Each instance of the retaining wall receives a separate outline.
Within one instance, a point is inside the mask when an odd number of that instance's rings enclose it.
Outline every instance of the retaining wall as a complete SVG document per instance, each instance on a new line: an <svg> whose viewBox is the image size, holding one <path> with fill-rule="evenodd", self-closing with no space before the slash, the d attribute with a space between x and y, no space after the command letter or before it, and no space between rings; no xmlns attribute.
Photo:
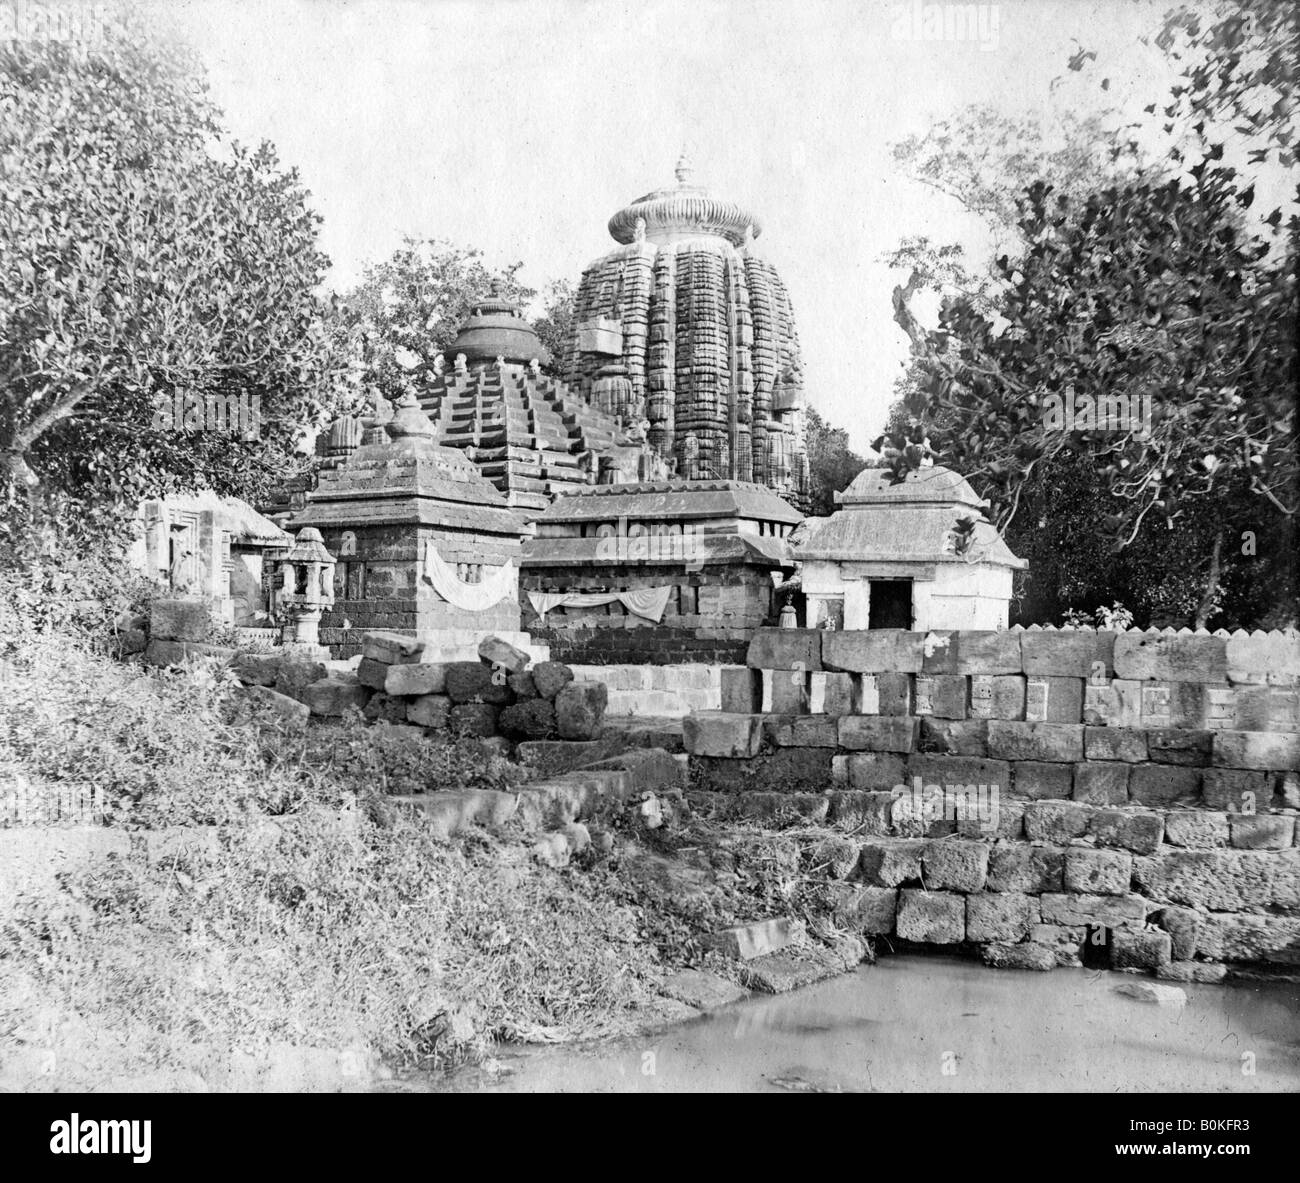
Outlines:
<svg viewBox="0 0 1300 1183"><path fill-rule="evenodd" d="M608 690L607 715L671 718L679 718L694 711L717 710L721 708L721 682L723 670L744 668L691 663L678 665L572 665L576 678L604 682Z"/></svg>
<svg viewBox="0 0 1300 1183"><path fill-rule="evenodd" d="M1117 968L1147 968L1169 978L1214 978L1227 960L1300 964L1300 850L1296 847L1300 794L1300 634L1221 634L1031 630L939 633L760 630L749 644L747 668L720 671L721 711L691 714L683 723L695 793L739 795L739 811L757 815L784 812L832 825L850 846L839 852L843 916L859 931L927 943L980 945L989 963L1041 968L1078 962L1099 945Z"/></svg>

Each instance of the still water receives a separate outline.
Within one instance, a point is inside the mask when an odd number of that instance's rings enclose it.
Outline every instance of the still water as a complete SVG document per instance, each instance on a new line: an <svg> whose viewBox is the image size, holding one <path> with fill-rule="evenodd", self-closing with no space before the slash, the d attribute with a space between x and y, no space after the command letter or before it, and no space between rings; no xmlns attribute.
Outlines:
<svg viewBox="0 0 1300 1183"><path fill-rule="evenodd" d="M1300 1091L1300 985L1287 983L1179 984L1188 1001L1182 1006L1139 1001L1116 993L1115 986L1149 979L1092 970L1059 969L1050 973L995 971L958 958L896 956L790 995L747 999L704 1017L650 1035L597 1044L504 1049L501 1074L467 1071L431 1087L454 1090L641 1092L714 1091L868 1092L873 1091Z"/></svg>

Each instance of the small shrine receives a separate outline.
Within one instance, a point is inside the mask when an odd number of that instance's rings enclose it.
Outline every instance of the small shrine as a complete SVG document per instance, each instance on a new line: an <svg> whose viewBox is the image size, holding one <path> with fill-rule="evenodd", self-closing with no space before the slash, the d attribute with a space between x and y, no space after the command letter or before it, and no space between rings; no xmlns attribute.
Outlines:
<svg viewBox="0 0 1300 1183"><path fill-rule="evenodd" d="M440 654L453 661L461 648L474 655L477 642L487 631L524 646L529 639L519 632L518 560L524 523L463 451L438 445L434 425L410 393L392 410L381 400L374 414L360 421L363 442L335 466L323 467L302 511L294 515L290 528L314 527L335 561L332 604L324 607L318 634L334 657L346 658L360 651L363 633L376 628L426 637L438 633Z"/></svg>
<svg viewBox="0 0 1300 1183"><path fill-rule="evenodd" d="M253 627L268 626L276 592L271 580L276 563L294 541L280 526L237 498L206 491L195 493L174 493L142 501L136 514L137 536L127 558L131 565L176 595L201 595L213 603L217 614L225 624Z"/></svg>
<svg viewBox="0 0 1300 1183"><path fill-rule="evenodd" d="M984 513L988 506L959 474L939 465L911 471L896 484L889 469L867 468L835 499L840 507L832 516L820 520L794 548L794 557L802 563L802 588L806 603L806 626L850 629L1004 629L1008 623L1014 571L1027 569L1028 563L1011 552Z"/></svg>
<svg viewBox="0 0 1300 1183"><path fill-rule="evenodd" d="M549 644L556 659L605 664L627 662L662 664L689 662L743 663L751 630L776 620L774 588L795 569L789 538L803 516L769 489L753 483L729 480L693 481L675 480L599 485L562 495L536 521L536 536L525 543L521 563L522 616L530 635Z"/></svg>

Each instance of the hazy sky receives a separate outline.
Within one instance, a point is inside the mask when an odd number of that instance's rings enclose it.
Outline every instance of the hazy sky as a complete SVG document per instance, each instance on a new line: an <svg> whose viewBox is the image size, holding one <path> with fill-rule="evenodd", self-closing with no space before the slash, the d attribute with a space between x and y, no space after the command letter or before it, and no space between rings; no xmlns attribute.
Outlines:
<svg viewBox="0 0 1300 1183"><path fill-rule="evenodd" d="M879 261L905 235L918 233L984 250L978 228L949 200L908 179L893 162L890 144L973 102L1049 118L1064 104L1143 103L1162 96L1162 55L1138 39L1156 31L1167 0L1019 0L984 6L986 42L903 39L914 5L880 0L641 0L637 3L567 0L165 0L206 62L233 134L245 140L270 139L300 172L324 220L322 243L334 262L333 282L342 289L411 234L482 247L494 264L522 260L529 283L578 278L584 265L613 247L604 225L616 208L669 181L682 143L688 144L699 182L749 205L765 225L757 248L776 264L791 290L804 353L806 391L814 406L848 430L860 451L882 424L907 348L891 317L890 291L901 279ZM1065 63L1080 42L1100 55L1085 77L1068 72ZM1097 84L1104 73L1114 80L1106 96Z"/></svg>

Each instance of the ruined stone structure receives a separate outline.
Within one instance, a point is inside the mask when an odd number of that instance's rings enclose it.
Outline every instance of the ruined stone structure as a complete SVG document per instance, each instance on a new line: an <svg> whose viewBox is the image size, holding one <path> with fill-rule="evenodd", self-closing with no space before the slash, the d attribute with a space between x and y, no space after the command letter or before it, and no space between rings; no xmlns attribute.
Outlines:
<svg viewBox="0 0 1300 1183"><path fill-rule="evenodd" d="M598 486L559 497L536 523L536 536L525 544L521 566L521 594L525 625L532 636L547 643L557 659L598 664L628 662L671 664L691 662L723 663L742 660L751 632L772 616L774 584L793 570L788 538L802 516L767 488L743 481L673 481Z"/></svg>
<svg viewBox="0 0 1300 1183"><path fill-rule="evenodd" d="M1219 981L1233 962L1300 963L1300 857L1296 824L1300 798L1300 637L1295 632L1247 635L1033 629L993 631L759 630L748 648L748 668L722 670L722 709L688 716L683 734L698 799L751 818L795 815L837 832L819 857L835 865L838 920L854 933L932 945L975 947L989 965L1041 970L1081 964L1147 971L1175 981Z"/></svg>
<svg viewBox="0 0 1300 1183"><path fill-rule="evenodd" d="M802 589L806 598L806 622L810 627L936 629L968 628L995 629L1007 627L1014 571L1026 568L1028 562L1015 557L983 514L987 507L961 475L939 465L911 471L901 483L892 484L888 469L864 469L835 500L842 507L795 544L795 556L802 564Z"/></svg>
<svg viewBox="0 0 1300 1183"><path fill-rule="evenodd" d="M440 354L433 376L425 381L416 398L435 426L441 446L461 451L528 524L560 493L597 483L621 483L667 476L667 466L648 448L642 423L631 399L631 386L619 365L607 366L595 382L590 402L541 370L552 359L516 303L493 295L476 303L450 349L451 364ZM361 420L344 415L317 439L318 473L342 464L364 441ZM313 479L301 478L286 488L274 509L302 509Z"/></svg>
<svg viewBox="0 0 1300 1183"><path fill-rule="evenodd" d="M363 632L376 628L426 637L437 631L443 653L474 646L486 631L516 643L527 644L519 632L516 562L525 525L462 450L438 446L432 422L409 394L384 424L381 413L363 423L365 442L336 467L325 467L290 528L318 528L330 553L336 557L334 603L321 622L320 639L337 658L359 653Z"/></svg>
<svg viewBox="0 0 1300 1183"><path fill-rule="evenodd" d="M266 625L270 602L267 585L271 567L294 541L278 525L239 499L205 492L194 494L174 494L142 502L137 513L138 535L128 557L132 566L174 592L206 597L214 602L224 623L247 626Z"/></svg>
<svg viewBox="0 0 1300 1183"><path fill-rule="evenodd" d="M762 226L750 211L693 183L685 158L677 166L677 183L639 198L610 218L609 231L620 247L592 263L582 274L575 302L574 319L562 361L568 385L589 398L645 417L650 446L684 479L731 479L759 483L804 506L808 485L802 415L801 360L789 295L779 275L753 248ZM619 378L627 383L615 394L605 388Z"/></svg>

